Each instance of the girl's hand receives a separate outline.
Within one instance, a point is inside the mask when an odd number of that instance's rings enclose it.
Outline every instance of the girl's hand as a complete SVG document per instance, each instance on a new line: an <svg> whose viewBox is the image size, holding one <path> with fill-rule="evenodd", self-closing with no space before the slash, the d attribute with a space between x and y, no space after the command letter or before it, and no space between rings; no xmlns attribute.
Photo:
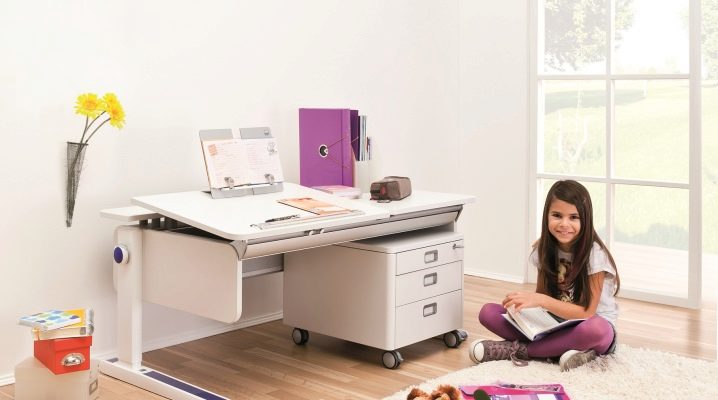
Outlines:
<svg viewBox="0 0 718 400"><path fill-rule="evenodd" d="M515 310L519 311L524 308L538 307L542 305L544 300L546 296L542 294L533 292L511 292L506 295L502 302L503 307L507 309L512 306L515 306Z"/></svg>

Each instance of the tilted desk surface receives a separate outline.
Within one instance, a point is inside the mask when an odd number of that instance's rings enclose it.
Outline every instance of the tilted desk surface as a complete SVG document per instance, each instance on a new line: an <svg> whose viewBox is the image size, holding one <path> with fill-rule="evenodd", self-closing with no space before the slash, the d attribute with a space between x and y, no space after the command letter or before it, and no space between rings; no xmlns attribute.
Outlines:
<svg viewBox="0 0 718 400"><path fill-rule="evenodd" d="M157 230L146 224L117 227L116 244L124 247L129 255L127 264L115 263L118 298L118 359L102 363L103 372L167 397L176 399L221 398L213 395L188 394L186 390L178 389L173 378L141 366L142 352L141 304L144 300L226 322L236 321L241 314L243 260L308 248L439 226L452 230L464 204L474 202L474 196L418 191L398 202L380 203L369 200L367 194L361 199L347 199L286 182L282 192L213 200L209 194L199 191L174 193L135 197L130 201L137 206L101 211L104 217L130 222L152 218L178 221L195 231L206 232L217 237L196 236L161 226ZM277 202L281 198L310 197L360 212L335 218L310 220L262 229L252 225L274 218L294 214L305 216L312 214ZM195 288L198 276L218 287Z"/></svg>
<svg viewBox="0 0 718 400"><path fill-rule="evenodd" d="M219 199L212 199L208 193L197 191L164 194L136 197L132 199L132 203L162 215L182 222L229 240L250 240L274 237L314 229L338 227L350 224L385 219L391 216L466 204L473 201L473 196L423 191L416 191L410 196L400 201L384 203L369 200L369 195L365 193L362 199L347 199L290 183L284 183L284 191L259 195ZM284 225L262 230L251 225L292 213L308 217L311 213L278 203L277 199L310 197L343 207L363 211L361 215L350 215L334 219L310 221L294 224Z"/></svg>
<svg viewBox="0 0 718 400"><path fill-rule="evenodd" d="M307 230L325 228L343 225L349 223L358 223L387 218L390 213L367 202L356 202L286 182L282 192L218 199L214 199L207 193L200 191L183 192L136 197L132 199L132 203L226 239L246 241L265 238L270 238ZM311 213L277 202L278 199L310 197L345 208L360 210L363 214L349 215L334 219L310 221L298 224L288 224L265 229L261 229L252 225L262 223L270 219L295 214L310 217Z"/></svg>

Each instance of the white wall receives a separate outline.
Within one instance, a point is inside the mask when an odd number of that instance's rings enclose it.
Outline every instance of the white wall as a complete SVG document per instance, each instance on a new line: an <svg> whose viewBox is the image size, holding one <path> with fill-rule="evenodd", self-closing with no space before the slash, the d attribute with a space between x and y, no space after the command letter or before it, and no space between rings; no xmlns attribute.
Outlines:
<svg viewBox="0 0 718 400"><path fill-rule="evenodd" d="M529 241L527 237L529 149L528 138L528 86L529 82L528 45L528 2L522 1L482 2L462 0L460 4L460 139L459 150L462 175L460 190L477 195L477 206L465 208L461 229L468 244L465 253L465 273L517 282L523 282L528 257Z"/></svg>
<svg viewBox="0 0 718 400"><path fill-rule="evenodd" d="M467 269L520 279L525 254L527 73L526 56L526 5L520 1L498 2L407 0L346 2L338 0L266 1L129 1L117 2L0 0L0 168L2 239L0 243L0 383L7 380L15 364L33 352L27 328L16 325L19 316L50 308L93 307L96 311L95 355L115 350L115 296L111 282L112 221L100 219L99 210L128 205L131 196L202 188L206 185L197 135L198 129L270 125L279 142L286 179L298 181L297 107L352 107L367 115L377 157L372 166L377 178L387 174L410 175L415 189L473 193L479 201L465 210L460 227L472 245L466 251ZM72 229L64 226L65 141L78 141L84 121L72 111L77 94L115 92L125 107L128 125L121 131L106 126L89 144ZM145 308L145 343L160 343L220 324L149 304Z"/></svg>

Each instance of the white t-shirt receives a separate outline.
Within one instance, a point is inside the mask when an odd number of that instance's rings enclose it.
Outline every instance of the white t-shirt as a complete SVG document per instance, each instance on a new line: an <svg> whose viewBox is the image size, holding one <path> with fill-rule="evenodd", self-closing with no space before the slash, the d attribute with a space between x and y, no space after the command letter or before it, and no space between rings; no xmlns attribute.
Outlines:
<svg viewBox="0 0 718 400"><path fill-rule="evenodd" d="M605 272L604 281L599 303L597 307L596 314L602 317L615 325L618 315L618 306L614 295L616 283L615 277L616 273L615 269L611 264L606 253L597 242L594 241L589 259L589 269L588 274L591 275L601 272ZM530 263L537 268L539 265L538 254L535 249L530 256ZM558 254L559 259L572 260L573 254L564 252L559 249Z"/></svg>

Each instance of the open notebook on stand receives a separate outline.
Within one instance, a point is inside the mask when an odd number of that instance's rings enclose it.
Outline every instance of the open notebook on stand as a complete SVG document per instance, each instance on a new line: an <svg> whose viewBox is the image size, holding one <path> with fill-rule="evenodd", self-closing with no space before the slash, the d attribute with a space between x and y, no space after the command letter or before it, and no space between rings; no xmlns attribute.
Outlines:
<svg viewBox="0 0 718 400"><path fill-rule="evenodd" d="M200 138L210 190L213 198L222 198L281 191L284 179L279 156L277 141L271 135L269 128L240 128L240 137L235 137L230 129L206 130L200 131Z"/></svg>

